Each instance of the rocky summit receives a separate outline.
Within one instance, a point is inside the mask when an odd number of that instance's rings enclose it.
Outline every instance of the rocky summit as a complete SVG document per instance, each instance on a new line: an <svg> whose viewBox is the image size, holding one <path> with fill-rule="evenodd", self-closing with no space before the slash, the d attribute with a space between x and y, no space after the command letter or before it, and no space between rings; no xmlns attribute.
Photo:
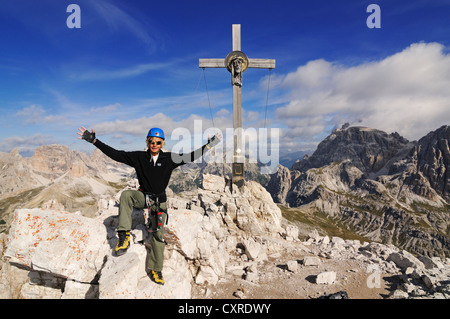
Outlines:
<svg viewBox="0 0 450 319"><path fill-rule="evenodd" d="M312 155L296 162L291 169L279 165L278 172L272 175L266 187L276 202L290 207L290 220L300 225L307 220L321 219L322 224L332 224L336 233L349 231L371 241L378 241L396 246L421 255L450 257L450 207L449 203L450 189L450 126L444 126L428 134L418 141L410 142L396 133L389 134L372 128L343 126L343 128L334 130L318 147ZM301 218L294 219L295 214Z"/></svg>
<svg viewBox="0 0 450 319"><path fill-rule="evenodd" d="M274 175L262 177L256 165L248 164L247 180L242 188L230 188L230 180L214 174L230 173L227 166L187 166L175 171L168 189L168 221L165 234L166 245L164 272L166 283L163 287L152 283L144 268L150 241L146 226L147 210L133 210L132 244L126 255L116 257L112 253L117 241L118 206L121 190L139 187L129 170L96 152L89 156L60 145L43 146L30 158L22 158L17 150L0 154L2 171L0 193L0 298L259 298L319 298L323 299L386 298L450 298L449 183L449 154L450 126L444 126L428 134L418 141L409 141L396 133L390 134L374 129L344 125L326 138L312 155L296 162L292 168L280 166Z"/></svg>
<svg viewBox="0 0 450 319"><path fill-rule="evenodd" d="M93 218L65 211L61 204L54 201L45 204L43 209L16 209L8 236L0 234L0 252L2 257L0 275L0 298L186 298L450 298L450 260L446 258L415 256L394 246L325 236L313 229L304 239L299 238L299 227L285 220L280 209L261 185L255 182L246 182L242 188L231 190L228 182L221 176L204 174L202 186L195 192L186 192L176 195L170 194L168 201L169 218L165 233L166 244L164 274L166 282L164 286L154 284L147 275L144 266L149 247L149 234L146 227L147 210L133 210L132 245L125 255L118 257L111 255L117 240L115 229L118 223L118 202L120 192L113 198L100 200L98 213ZM134 179L125 189L138 187Z"/></svg>
<svg viewBox="0 0 450 319"><path fill-rule="evenodd" d="M347 159L351 159L353 165L365 173L379 172L391 159L405 151L409 150L413 144L406 139L402 137L397 133L388 134L382 131L365 127L351 127L345 128L345 126L341 129L337 129L320 143L317 149L311 157L307 157L302 160L295 163L292 168L293 170L306 171L312 168L318 168Z"/></svg>
<svg viewBox="0 0 450 319"><path fill-rule="evenodd" d="M244 245L248 254L255 258L265 253L252 236L278 237L285 231L281 226L281 211L272 201L270 195L261 185L251 182L241 189L231 192L225 185L225 179L211 175L203 178L204 188L200 189L196 198L187 200L179 197L170 197L168 206L169 222L166 228L165 239L168 244L164 269L166 284L163 288L152 283L144 268L150 234L145 227L147 210L134 210L133 215L132 245L125 256L113 257L111 253L117 241L115 229L118 222L118 212L117 199L101 200L99 213L93 218L66 212L58 205L47 205L47 209L19 209L15 212L8 239L3 235L2 255L9 265L27 269L36 281L20 282L11 282L11 267L4 264L0 283L4 286L2 293L7 298L165 298L191 298L193 284L216 284L224 274L238 244Z"/></svg>

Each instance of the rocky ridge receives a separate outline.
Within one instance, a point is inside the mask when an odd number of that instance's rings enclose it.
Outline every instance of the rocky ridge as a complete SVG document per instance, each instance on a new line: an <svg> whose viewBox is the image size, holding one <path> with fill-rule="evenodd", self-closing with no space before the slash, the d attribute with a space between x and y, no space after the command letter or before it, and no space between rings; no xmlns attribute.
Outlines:
<svg viewBox="0 0 450 319"><path fill-rule="evenodd" d="M66 212L54 201L46 204L44 209L16 209L9 236L0 234L2 260L0 274L1 298L312 298L327 297L339 291L347 291L338 295L353 298L449 298L450 259L446 258L416 257L394 246L319 235L316 230L299 239L299 228L283 219L280 209L273 201L269 193L258 183L248 182L240 189L231 190L223 178L204 174L202 187L196 192L187 192L169 196L169 220L164 238L167 242L164 273L166 281L164 286L155 285L148 277L144 268L149 236L145 226L145 210L133 210L132 245L125 256L115 257L110 254L117 241L116 232L119 193L114 199L100 199L98 213L92 218ZM138 186L132 183L128 187Z"/></svg>
<svg viewBox="0 0 450 319"><path fill-rule="evenodd" d="M266 187L276 202L287 206L294 207L305 216L322 215L342 229L347 229L365 238L390 244L420 255L437 256L450 256L449 188L450 154L449 146L450 138L450 126L443 126L416 142L409 142L397 133L389 134L378 130L361 127L345 127L336 130L320 144L313 155L295 163L291 169L280 166Z"/></svg>
<svg viewBox="0 0 450 319"><path fill-rule="evenodd" d="M39 146L32 157L22 157L16 148L9 153L0 153L0 232L8 231L14 208L30 208L39 207L44 203L52 199L57 199L70 213L79 211L88 216L92 216L98 211L97 202L100 198L113 196L124 184L121 180L130 176L132 170L119 163L115 163L97 149L89 156L81 152L70 150L67 146L59 145Z"/></svg>
<svg viewBox="0 0 450 319"><path fill-rule="evenodd" d="M383 168L392 158L410 149L414 144L402 137L397 133L388 134L382 131L365 127L347 127L349 128L336 129L318 145L317 149L311 157L307 156L293 165L292 170L306 171L312 168L318 168L347 159L351 159L354 166L366 173L372 173L377 172Z"/></svg>

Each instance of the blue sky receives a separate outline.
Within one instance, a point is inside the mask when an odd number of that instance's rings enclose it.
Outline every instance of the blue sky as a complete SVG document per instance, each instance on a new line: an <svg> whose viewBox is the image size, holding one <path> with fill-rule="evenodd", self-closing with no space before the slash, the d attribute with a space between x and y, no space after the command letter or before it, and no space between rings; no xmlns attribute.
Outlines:
<svg viewBox="0 0 450 319"><path fill-rule="evenodd" d="M347 122L399 133L409 139L416 139L450 121L450 2L446 0L389 1L385 0L257 1L239 1L235 8L230 2L215 1L61 0L3 0L0 4L0 152L8 152L17 147L25 154L30 154L38 145L58 143L68 145L72 150L93 151L92 146L76 138L77 128L82 125L96 130L98 138L118 149L131 150L143 149L146 132L152 127L161 127L169 137L176 128L183 127L193 132L194 120L202 120L203 128L212 127L211 112L216 126L222 130L232 126L232 92L230 74L224 69L205 69L211 106L210 110L202 71L198 66L198 58L224 58L231 50L231 30L234 23L242 25L242 50L251 58L269 58L277 60L276 70L271 71L267 118L265 122L267 89L269 70L250 69L244 73L243 100L243 121L245 127L264 127L281 128L280 153L311 150L335 128ZM70 14L65 10L72 2L81 8L81 28L68 29L66 22ZM366 10L370 3L381 7L381 28L373 29L367 27L366 21L370 14ZM177 142L168 138L168 148Z"/></svg>

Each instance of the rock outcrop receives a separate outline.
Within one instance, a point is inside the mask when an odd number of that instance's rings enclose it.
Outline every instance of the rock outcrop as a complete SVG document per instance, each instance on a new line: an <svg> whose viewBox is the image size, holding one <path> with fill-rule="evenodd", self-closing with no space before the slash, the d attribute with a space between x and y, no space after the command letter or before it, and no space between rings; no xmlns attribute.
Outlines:
<svg viewBox="0 0 450 319"><path fill-rule="evenodd" d="M272 175L267 188L276 202L325 215L330 221L337 222L344 227L368 239L394 244L415 253L433 256L450 256L450 240L449 236L450 222L448 215L450 208L449 204L450 126L444 126L415 142L410 142L395 133L389 134L373 129L358 127L337 129L320 144L313 155L297 162L291 170L280 166L277 173Z"/></svg>
<svg viewBox="0 0 450 319"><path fill-rule="evenodd" d="M38 207L44 202L54 199L63 204L66 210L70 212L81 212L86 216L92 216L98 211L97 200L103 197L109 197L116 193L125 184L121 180L130 176L131 169L122 164L113 162L97 149L89 156L84 153L70 150L67 146L59 145L39 146L32 157L22 157L16 149L8 153L0 153L0 232L8 231L14 209L19 208L33 208Z"/></svg>
<svg viewBox="0 0 450 319"><path fill-rule="evenodd" d="M0 273L0 298L220 298L228 286L238 281L240 288L232 292L226 297L250 298L263 292L266 297L288 294L289 298L314 298L349 288L347 297L357 298L362 293L350 288L358 278L370 291L373 277L375 290L384 291L378 280L383 280L381 274L395 277L398 284L385 297L449 298L448 277L450 273L450 260L443 258L416 257L393 246L319 235L316 230L300 242L298 227L283 220L280 210L263 187L255 182L248 182L240 189L231 190L222 177L204 174L202 187L196 192L183 193L179 196L170 195L168 203L169 220L165 232L166 245L164 272L166 284L162 286L154 284L147 275L144 267L150 235L145 227L146 211L134 209L132 217L132 244L127 253L119 258L111 255L117 240L115 229L118 223L117 194L115 199L101 199L99 205L100 209L95 217L90 218L62 211L61 205L53 201L45 205L46 209L21 209L16 211L9 236L0 235L0 244L2 259ZM294 280L307 290L290 291L288 283ZM345 286L346 280L354 274L354 278Z"/></svg>
<svg viewBox="0 0 450 319"><path fill-rule="evenodd" d="M380 171L392 158L397 156L398 154L410 149L414 145L406 139L402 137L397 133L388 134L379 130L363 127L350 127L343 129L337 129L330 135L320 143L313 155L295 163L292 168L293 170L306 171L312 168L318 168L332 164L332 163L350 159L353 165L362 171L367 174Z"/></svg>
<svg viewBox="0 0 450 319"><path fill-rule="evenodd" d="M74 178L85 176L97 176L109 181L117 181L118 179L116 175L110 173L111 170L118 169L122 171L121 174L125 171L120 164L115 163L102 154L99 150L95 150L91 156L89 156L82 152L71 150L67 146L61 145L49 145L38 147L32 157L22 157L16 148L9 153L0 153L0 163L2 175L0 177L0 199L19 194L21 192L42 186L46 186L67 175Z"/></svg>
<svg viewBox="0 0 450 319"><path fill-rule="evenodd" d="M428 183L430 188L450 204L450 126L444 126L439 129L430 133L418 141L412 152L410 161L415 165L416 180L420 181L423 177ZM416 182L413 188L418 195L426 196L430 192L417 185L421 184Z"/></svg>
<svg viewBox="0 0 450 319"><path fill-rule="evenodd" d="M169 222L166 226L165 239L168 244L166 251L164 273L167 282L164 287L158 287L152 283L144 268L150 234L145 227L145 210L134 210L132 231L133 243L126 255L119 257L112 257L111 252L117 241L115 229L118 222L118 209L115 200L102 200L100 204L101 208L95 218L89 218L58 210L62 206L49 203L46 209L19 209L15 213L11 228L7 248L3 255L10 264L24 267L34 273L45 273L60 280L55 280L63 298L81 298L88 297L111 298L190 298L193 282L200 284L214 284L224 275L227 264L239 243L244 245L252 259L260 258L264 252L257 252L261 245L254 241L253 236L279 237L285 232L281 225L281 212L265 189L255 182L249 182L243 187L232 192L226 186L223 178L207 174L203 179L204 185L195 199L170 198L168 206ZM28 293L28 285L22 285L20 297L34 297L33 293ZM49 297L56 297L53 290Z"/></svg>

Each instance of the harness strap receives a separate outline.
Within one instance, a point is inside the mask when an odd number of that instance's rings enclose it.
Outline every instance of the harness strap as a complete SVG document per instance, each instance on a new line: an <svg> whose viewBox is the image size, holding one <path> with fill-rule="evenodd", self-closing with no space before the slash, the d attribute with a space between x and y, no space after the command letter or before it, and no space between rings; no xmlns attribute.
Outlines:
<svg viewBox="0 0 450 319"><path fill-rule="evenodd" d="M167 197L165 191L161 193L157 194L156 194L149 192L145 192L141 190L143 189L139 189L146 197L147 200L147 197L155 201L157 200L160 202L165 202L167 201ZM148 204L148 203L146 199L146 204Z"/></svg>
<svg viewBox="0 0 450 319"><path fill-rule="evenodd" d="M144 193L145 196L146 206L150 211L152 215L157 215L157 231L162 225L162 215L160 207L160 197L163 197L164 201L161 202L166 202L166 195L164 191L163 193L156 195L149 193ZM151 205L151 200L154 200L156 203L156 210L154 213L151 208L152 204ZM167 208L165 212L166 214L166 226L168 223L169 216L167 210Z"/></svg>

